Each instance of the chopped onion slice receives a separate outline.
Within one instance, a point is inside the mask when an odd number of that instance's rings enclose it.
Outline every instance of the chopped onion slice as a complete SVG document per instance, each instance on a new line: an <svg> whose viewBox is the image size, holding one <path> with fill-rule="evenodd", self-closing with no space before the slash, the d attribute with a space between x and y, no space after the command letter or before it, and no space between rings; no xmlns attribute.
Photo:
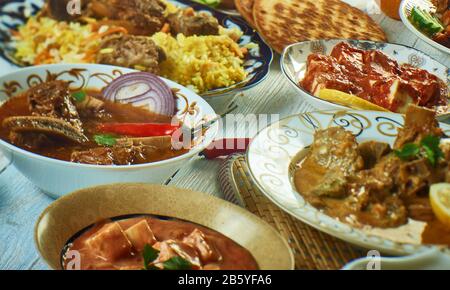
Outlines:
<svg viewBox="0 0 450 290"><path fill-rule="evenodd" d="M169 86L157 76L153 74L145 72L137 72L123 75L111 82L103 91L104 97L106 99L114 102L127 103L137 106L146 108L150 111L162 115L173 116L175 113L176 105L174 95Z"/></svg>

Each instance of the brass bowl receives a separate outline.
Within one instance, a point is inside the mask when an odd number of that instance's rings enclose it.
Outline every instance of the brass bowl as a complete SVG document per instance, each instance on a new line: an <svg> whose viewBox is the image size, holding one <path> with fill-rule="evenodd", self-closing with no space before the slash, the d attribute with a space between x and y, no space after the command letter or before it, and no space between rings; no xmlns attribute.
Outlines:
<svg viewBox="0 0 450 290"><path fill-rule="evenodd" d="M293 254L286 241L268 224L244 209L225 201L207 194L168 186L145 184L113 184L83 189L72 193L59 199L46 208L39 218L35 226L35 243L40 254L46 263L53 269L61 269L61 256L62 250L68 240L81 230L102 219L135 214L150 214L175 218L199 224L223 234L250 251L262 270L294 269Z"/></svg>

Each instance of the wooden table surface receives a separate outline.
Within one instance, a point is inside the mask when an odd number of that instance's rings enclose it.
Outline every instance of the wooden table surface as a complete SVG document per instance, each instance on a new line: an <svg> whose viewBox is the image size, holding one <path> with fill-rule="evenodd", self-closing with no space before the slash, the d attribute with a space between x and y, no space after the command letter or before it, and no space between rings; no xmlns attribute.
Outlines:
<svg viewBox="0 0 450 290"><path fill-rule="evenodd" d="M33 238L33 226L39 215L53 200L44 194L16 170L14 166L6 166L0 173L0 269L47 269L46 265L40 258L35 248ZM270 74L264 82L252 89L240 94L236 101L239 107L232 113L241 114L241 120L248 114L279 114L281 118L292 114L309 111L314 109L303 101L282 75L279 64L279 56L276 55L272 64ZM197 157L181 169L169 184L171 185L206 192L220 197L222 196L217 179L217 172L222 160L207 160ZM375 20L381 24L391 42L404 44L421 50L450 67L450 57L440 52L417 38L400 22L389 19L383 15L372 15ZM229 126L224 128L222 135L228 137L242 137L248 133L253 134L255 124L251 124L248 128ZM12 68L5 63L0 62L0 74L9 72Z"/></svg>

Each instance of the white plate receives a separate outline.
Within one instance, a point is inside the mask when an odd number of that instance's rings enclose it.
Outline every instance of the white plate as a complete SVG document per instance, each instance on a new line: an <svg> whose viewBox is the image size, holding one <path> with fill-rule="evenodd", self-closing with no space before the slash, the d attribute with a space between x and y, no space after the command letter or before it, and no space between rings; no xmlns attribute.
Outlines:
<svg viewBox="0 0 450 290"><path fill-rule="evenodd" d="M402 21L408 29L416 35L421 39L437 49L442 51L450 55L450 49L438 43L425 34L414 26L409 19L410 13L413 7L419 7L428 11L435 9L434 5L428 0L403 0L400 6L399 13Z"/></svg>
<svg viewBox="0 0 450 290"><path fill-rule="evenodd" d="M330 102L321 99L311 94L299 85L299 81L304 78L307 68L307 59L310 54L315 53L319 53L329 55L334 47L341 42L346 42L360 49L366 49L379 50L396 60L400 64L408 64L426 70L440 78L446 83L450 91L450 70L445 66L423 52L407 46L398 44L371 42L372 41L349 40L336 39L334 40L327 40L307 41L293 44L285 48L281 58L281 68L285 76L296 89L303 98L313 106L320 110L345 109L349 108ZM441 120L448 118L450 114L450 107L448 111L440 116Z"/></svg>
<svg viewBox="0 0 450 290"><path fill-rule="evenodd" d="M333 126L341 126L350 131L357 136L358 141L376 140L393 145L397 134L397 128L402 126L404 122L404 116L398 114L368 111L322 111L291 116L281 120L260 131L251 144L247 154L247 159L252 178L263 193L272 201L288 213L302 221L322 231L353 244L391 254L404 255L424 251L428 246L421 245L419 238L425 224L413 221L402 227L384 230L380 229L358 229L326 215L307 203L294 187L292 178L295 168L295 158L299 151L313 143L313 135L315 131ZM441 124L447 135L450 135L450 125Z"/></svg>

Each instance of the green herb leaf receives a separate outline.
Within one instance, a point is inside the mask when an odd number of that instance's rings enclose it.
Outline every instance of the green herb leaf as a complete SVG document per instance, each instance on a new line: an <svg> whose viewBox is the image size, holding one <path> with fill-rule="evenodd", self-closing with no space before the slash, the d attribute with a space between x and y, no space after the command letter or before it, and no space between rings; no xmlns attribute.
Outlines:
<svg viewBox="0 0 450 290"><path fill-rule="evenodd" d="M405 144L400 150L396 150L393 152L397 155L396 156L403 160L408 160L418 155L420 151L420 146L416 144L412 143L407 143L409 144Z"/></svg>
<svg viewBox="0 0 450 290"><path fill-rule="evenodd" d="M146 244L144 247L143 253L144 265L144 269L147 270L153 270L157 268L155 267L150 265L152 262L156 260L159 255L159 251L150 246L151 245Z"/></svg>
<svg viewBox="0 0 450 290"><path fill-rule="evenodd" d="M73 93L72 92L72 97L75 101L79 103L83 102L86 98L87 94L83 91L78 91Z"/></svg>
<svg viewBox="0 0 450 290"><path fill-rule="evenodd" d="M440 142L440 137L432 135L428 135L421 140L420 144L410 143L406 144L399 150L394 151L397 157L403 160L410 160L414 158L421 158L419 157L425 158L434 166L436 165L439 159L444 157L443 153L439 146Z"/></svg>
<svg viewBox="0 0 450 290"><path fill-rule="evenodd" d="M425 155L425 156L432 165L435 166L436 164L437 158L435 153L431 148L427 146L423 146L424 151Z"/></svg>
<svg viewBox="0 0 450 290"><path fill-rule="evenodd" d="M215 8L219 6L221 2L220 0L194 0L195 2L212 7L213 8Z"/></svg>
<svg viewBox="0 0 450 290"><path fill-rule="evenodd" d="M440 142L440 137L432 135L427 135L429 136L424 137L421 142L421 145L425 145L428 146L433 149L438 149L440 150L439 146Z"/></svg>
<svg viewBox="0 0 450 290"><path fill-rule="evenodd" d="M190 262L183 258L178 256L175 256L164 262L163 263L164 269L167 270L188 270L192 269L192 266Z"/></svg>
<svg viewBox="0 0 450 290"><path fill-rule="evenodd" d="M99 134L101 135L96 135L94 136L94 140L98 145L105 146L113 146L117 143L117 139L114 135L108 134Z"/></svg>
<svg viewBox="0 0 450 290"><path fill-rule="evenodd" d="M440 142L440 138L436 136L431 135L424 137L421 142L421 145L424 150L425 155L432 165L435 166L439 158L443 158L444 157L444 153L442 151L439 146Z"/></svg>

